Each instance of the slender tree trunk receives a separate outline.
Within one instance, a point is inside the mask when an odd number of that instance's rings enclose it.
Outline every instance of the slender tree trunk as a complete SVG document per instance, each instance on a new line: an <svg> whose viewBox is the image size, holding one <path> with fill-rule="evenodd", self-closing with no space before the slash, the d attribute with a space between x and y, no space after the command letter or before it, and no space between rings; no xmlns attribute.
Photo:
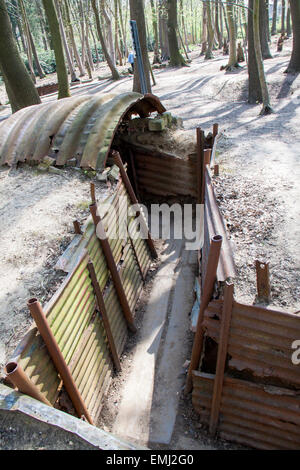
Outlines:
<svg viewBox="0 0 300 470"><path fill-rule="evenodd" d="M57 16L58 20L60 33L63 45L65 52L69 70L71 77L71 82L74 82L79 81L76 75L71 58L69 49L66 36L64 27L62 17L60 6L58 0L54 0L55 6L57 12Z"/></svg>
<svg viewBox="0 0 300 470"><path fill-rule="evenodd" d="M177 20L177 0L167 0L168 18L168 34L170 53L170 66L181 66L186 65L185 61L179 50L177 36L178 25Z"/></svg>
<svg viewBox="0 0 300 470"><path fill-rule="evenodd" d="M77 65L79 69L80 74L79 76L81 77L85 75L85 71L82 63L80 55L78 51L76 43L73 29L70 14L69 1L65 0L65 8L66 14L67 26L69 31L69 35L70 39L73 49Z"/></svg>
<svg viewBox="0 0 300 470"><path fill-rule="evenodd" d="M274 0L273 5L272 21L271 34L271 35L275 35L277 31L277 14L278 4L278 0Z"/></svg>
<svg viewBox="0 0 300 470"><path fill-rule="evenodd" d="M8 96L13 113L20 109L31 105L38 104L41 102L39 95L21 58L18 51L17 45L14 39L11 24L7 10L5 0L0 0L0 69L3 76Z"/></svg>
<svg viewBox="0 0 300 470"><path fill-rule="evenodd" d="M259 24L260 30L260 38L262 54L263 59L268 59L272 58L269 47L268 38L269 18L268 5L266 0L260 0Z"/></svg>
<svg viewBox="0 0 300 470"><path fill-rule="evenodd" d="M254 0L253 17L253 25L254 43L254 47L257 64L258 69L258 73L261 87L262 95L263 106L260 114L263 115L272 113L272 108L271 108L269 95L264 70L263 59L261 51L259 26L260 0Z"/></svg>
<svg viewBox="0 0 300 470"><path fill-rule="evenodd" d="M102 32L100 22L98 9L96 4L96 0L91 0L91 2L95 17L98 36L100 41L103 54L111 71L113 80L117 80L121 78L113 62L112 61L107 49Z"/></svg>
<svg viewBox="0 0 300 470"><path fill-rule="evenodd" d="M48 21L56 60L56 68L59 88L58 93L58 99L64 98L70 96L70 91L67 70L64 55L63 47L57 15L53 1L54 0L43 0L43 4Z"/></svg>
<svg viewBox="0 0 300 470"><path fill-rule="evenodd" d="M205 55L207 48L207 38L208 34L207 17L207 4L205 3L202 8L202 27L201 46L201 50L200 55Z"/></svg>
<svg viewBox="0 0 300 470"><path fill-rule="evenodd" d="M292 33L291 24L291 15L290 6L288 6L287 13L287 17L286 21L287 25L287 36L290 37L291 37Z"/></svg>
<svg viewBox="0 0 300 470"><path fill-rule="evenodd" d="M229 39L230 43L229 50L229 61L225 69L229 71L239 67L237 59L236 35L236 31L234 15L234 10L233 5L231 0L227 0L226 6L227 10L227 16L229 31Z"/></svg>
<svg viewBox="0 0 300 470"><path fill-rule="evenodd" d="M212 48L213 50L214 36L214 31L213 27L212 18L211 4L208 2L206 6L207 14L207 19L208 39L208 45L205 56L205 60L212 59L213 57Z"/></svg>
<svg viewBox="0 0 300 470"><path fill-rule="evenodd" d="M219 17L220 7L219 0L217 0L215 7L215 26L218 43L218 48L221 49L222 49L223 42L223 38L220 30L219 21Z"/></svg>
<svg viewBox="0 0 300 470"><path fill-rule="evenodd" d="M248 101L250 104L261 103L262 101L262 94L256 58L254 46L254 40L253 17L253 12L254 0L249 0L248 3Z"/></svg>
<svg viewBox="0 0 300 470"><path fill-rule="evenodd" d="M31 32L29 29L29 35L30 39L31 47L33 54L36 69L40 78L41 79L45 78L45 74L43 70L39 61L38 55L36 49Z"/></svg>
<svg viewBox="0 0 300 470"><path fill-rule="evenodd" d="M300 72L300 4L299 0L290 0L290 5L292 22L293 36L293 46L292 53L288 67L286 73L296 74Z"/></svg>
<svg viewBox="0 0 300 470"><path fill-rule="evenodd" d="M33 66L32 53L32 49L30 37L30 31L28 21L24 4L23 0L18 0L20 10L23 24L24 32L25 30L27 48L26 49L31 78L32 78L33 82L36 83L36 79Z"/></svg>
<svg viewBox="0 0 300 470"><path fill-rule="evenodd" d="M120 0L118 0L118 5L119 13L120 23L122 35L125 52L125 55L127 58L128 54L128 50L126 38L126 32L124 26L122 11L121 4Z"/></svg>
<svg viewBox="0 0 300 470"><path fill-rule="evenodd" d="M115 55L114 44L113 40L112 27L111 20L106 10L104 0L101 0L101 6L100 10L105 21L107 30L107 35L108 43L110 54L111 59L114 65L116 64Z"/></svg>
<svg viewBox="0 0 300 470"><path fill-rule="evenodd" d="M153 64L161 63L160 57L159 56L158 31L157 16L157 12L155 7L154 0L150 0L151 9L152 17L152 22L154 37L154 49Z"/></svg>
<svg viewBox="0 0 300 470"><path fill-rule="evenodd" d="M151 93L150 69L150 65L147 48L146 33L146 26L144 12L144 7L143 0L130 0L130 16L131 20L136 20L139 38L141 50L143 64L146 82L147 90L148 93ZM134 74L133 87L133 91L141 92L141 89L137 64L135 60Z"/></svg>
<svg viewBox="0 0 300 470"><path fill-rule="evenodd" d="M286 5L286 1L284 0L282 0L282 6L281 23L281 33L285 33L286 32L285 23L285 19Z"/></svg>
<svg viewBox="0 0 300 470"><path fill-rule="evenodd" d="M170 53L168 36L167 29L168 31L167 22L167 15L166 0L158 0L159 2L159 37L161 52L161 57L163 61L168 60L169 60L170 56Z"/></svg>

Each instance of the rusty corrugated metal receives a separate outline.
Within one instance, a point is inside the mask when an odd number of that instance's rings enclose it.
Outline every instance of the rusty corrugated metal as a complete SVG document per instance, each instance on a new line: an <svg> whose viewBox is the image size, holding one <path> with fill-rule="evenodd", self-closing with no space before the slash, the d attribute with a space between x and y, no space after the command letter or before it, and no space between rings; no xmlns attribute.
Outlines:
<svg viewBox="0 0 300 470"><path fill-rule="evenodd" d="M219 436L223 438L256 448L265 449L299 449L300 443L300 397L298 392L278 387L253 383L225 376L224 381L219 424ZM214 379L214 375L193 371L193 392L192 396L193 406L199 414L201 422L208 424L211 407Z"/></svg>
<svg viewBox="0 0 300 470"><path fill-rule="evenodd" d="M202 259L201 266L202 284L204 281L210 242L211 238L216 235L222 235L222 244L217 272L217 282L223 282L227 279L236 277L236 271L233 254L226 230L224 220L217 203L211 179L210 171L206 168L205 177L205 189L204 230L204 244L202 250Z"/></svg>
<svg viewBox="0 0 300 470"><path fill-rule="evenodd" d="M0 164L14 165L19 161L41 161L45 156L49 155L56 159L57 165L63 165L70 159L76 156L79 166L86 168L100 169L104 168L113 138L119 124L123 118L128 118L135 113L144 117L155 111L160 113L166 111L158 98L151 94L143 95L131 92L118 94L90 95L68 98L53 102L37 105L22 109L0 124Z"/></svg>
<svg viewBox="0 0 300 470"><path fill-rule="evenodd" d="M156 154L144 154L139 151L135 151L134 154L138 184L139 189L157 195L167 196L170 195L180 195L196 197L197 193L196 180L196 165L194 161L190 159L186 160L173 156L162 155L158 153Z"/></svg>
<svg viewBox="0 0 300 470"><path fill-rule="evenodd" d="M300 315L272 310L257 306L244 305L234 301L233 305L228 346L228 353L230 357L227 367L240 371L250 372L255 376L270 381L280 381L281 385L300 389L300 381L299 366L292 363L291 357L293 353L291 346L295 338L300 338ZM222 313L222 302L215 301L210 303L205 313L203 324L207 335L219 342L220 320Z"/></svg>

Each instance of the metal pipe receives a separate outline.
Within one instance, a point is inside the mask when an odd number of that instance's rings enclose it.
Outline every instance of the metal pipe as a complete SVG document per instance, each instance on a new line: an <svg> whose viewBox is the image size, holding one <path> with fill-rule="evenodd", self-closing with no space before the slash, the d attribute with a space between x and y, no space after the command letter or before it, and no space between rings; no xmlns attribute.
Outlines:
<svg viewBox="0 0 300 470"><path fill-rule="evenodd" d="M30 379L19 364L15 362L10 362L6 364L5 369L6 377L20 392L32 397L33 398L40 401L49 406L53 406L44 396L38 389L34 383Z"/></svg>
<svg viewBox="0 0 300 470"><path fill-rule="evenodd" d="M111 329L102 293L97 279L95 270L93 262L90 260L88 263L88 268L92 284L96 298L99 310L101 314L109 345L114 364L117 370L121 372L121 366L119 358L115 344L113 335Z"/></svg>
<svg viewBox="0 0 300 470"><path fill-rule="evenodd" d="M117 294L125 317L127 321L129 327L131 331L136 332L136 327L134 326L134 322L132 314L123 287L111 249L100 216L99 216L96 203L94 203L89 206L96 230L96 233L100 242L107 264L112 277Z"/></svg>
<svg viewBox="0 0 300 470"><path fill-rule="evenodd" d="M63 356L49 325L46 317L39 302L34 297L28 301L27 305L41 335L45 343L49 353L63 381L66 390L69 395L72 402L77 413L80 418L83 414L91 425L93 422L81 396Z"/></svg>
<svg viewBox="0 0 300 470"><path fill-rule="evenodd" d="M130 198L131 202L135 205L140 205L135 194L128 176L123 164L120 154L116 151L112 151L112 155L115 163L119 167L122 179ZM143 226L142 231L148 234L146 239L153 258L157 258L158 256L150 233L146 222L142 216L140 221Z"/></svg>
<svg viewBox="0 0 300 470"><path fill-rule="evenodd" d="M223 304L220 331L220 335L218 345L217 361L214 382L211 411L209 427L209 431L211 435L215 435L218 423L221 404L225 366L228 346L228 341L230 330L231 318L233 302L233 296L234 284L226 282Z"/></svg>
<svg viewBox="0 0 300 470"><path fill-rule="evenodd" d="M210 302L213 291L219 259L222 242L222 235L216 235L212 237L209 252L206 272L203 291L197 323L195 336L193 344L191 359L188 371L185 389L185 394L188 394L192 388L192 371L198 368L202 350L203 340L203 331L202 324L205 310Z"/></svg>

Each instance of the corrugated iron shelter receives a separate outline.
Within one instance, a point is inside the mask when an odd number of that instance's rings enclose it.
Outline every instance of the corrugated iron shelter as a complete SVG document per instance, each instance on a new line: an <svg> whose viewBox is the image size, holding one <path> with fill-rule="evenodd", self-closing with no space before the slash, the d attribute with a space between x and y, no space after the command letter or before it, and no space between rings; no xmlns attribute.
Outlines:
<svg viewBox="0 0 300 470"><path fill-rule="evenodd" d="M0 164L12 166L19 162L40 162L47 155L54 157L57 165L64 165L69 160L75 157L77 161L77 165L83 168L104 169L114 135L123 119L129 119L135 114L142 118L147 117L153 112L163 113L165 109L158 98L151 94L142 95L134 92L128 92L119 94L112 94L82 95L78 97L67 98L56 101L28 107L19 111L0 124Z"/></svg>

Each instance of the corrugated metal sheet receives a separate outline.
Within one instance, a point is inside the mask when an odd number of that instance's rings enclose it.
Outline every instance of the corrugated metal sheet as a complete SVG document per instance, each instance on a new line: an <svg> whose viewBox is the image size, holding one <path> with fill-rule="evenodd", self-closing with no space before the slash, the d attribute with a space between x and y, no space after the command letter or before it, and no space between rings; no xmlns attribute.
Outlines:
<svg viewBox="0 0 300 470"><path fill-rule="evenodd" d="M219 436L223 438L256 448L277 450L284 449L292 449L299 450L300 442L300 397L298 392L281 388L258 384L225 376L224 381L219 424ZM214 379L214 375L193 371L193 392L192 397L193 405L199 414L202 422L208 424L211 407Z"/></svg>
<svg viewBox="0 0 300 470"><path fill-rule="evenodd" d="M102 291L109 321L117 352L121 356L127 337L127 325L99 240L96 235L94 224L89 221L86 225L83 234L75 236L75 243L71 243L73 249L67 249L67 254L63 255L59 265L64 267L68 274L61 286L44 308L47 319L66 362L69 366L76 384L94 421L96 421L102 406L102 398L109 386L113 371L113 365L103 323L97 311L94 292L87 266L89 258L93 263L98 281ZM106 227L110 245L117 265L119 265L120 275L129 305L133 313L143 286L143 278L146 274L151 262L151 256L146 240L138 239L133 241L110 238L116 221L112 217L111 211L104 212L99 203L99 209L103 217L103 223ZM27 374L51 403L55 403L62 385L56 370L41 337L36 328L32 327L15 351L13 360L21 365ZM117 185L115 192L102 202L109 202L123 213L129 203L128 195L121 180Z"/></svg>
<svg viewBox="0 0 300 470"><path fill-rule="evenodd" d="M139 189L152 194L164 196L177 195L190 196L197 197L196 176L196 164L192 159L185 160L178 157L159 154L146 154L139 151L135 151L134 156Z"/></svg>
<svg viewBox="0 0 300 470"><path fill-rule="evenodd" d="M63 165L70 159L76 156L79 166L86 168L100 169L104 168L108 153L116 130L121 120L135 114L144 117L155 111L160 113L166 111L158 98L150 94L142 95L138 93L128 92L119 94L92 95L85 95L37 105L22 109L0 124L0 164L14 165L19 161L41 161L45 156L50 155L55 158L58 165Z"/></svg>
<svg viewBox="0 0 300 470"><path fill-rule="evenodd" d="M262 307L246 305L241 304L234 301L233 305L228 346L228 353L230 357L227 367L240 371L250 371L254 376L263 378L270 381L275 380L285 386L300 389L300 379L299 366L292 363L291 357L293 353L291 346L295 338L300 338L300 319L299 315L267 309ZM203 324L207 335L219 342L220 320L222 313L222 301L211 302L205 312Z"/></svg>
<svg viewBox="0 0 300 470"><path fill-rule="evenodd" d="M223 282L227 279L236 277L236 271L233 254L226 230L224 220L217 203L211 179L210 171L206 168L205 177L205 189L204 232L204 244L202 250L201 275L202 275L202 287L205 278L210 242L212 237L216 235L220 235L223 237L217 273L217 282Z"/></svg>

